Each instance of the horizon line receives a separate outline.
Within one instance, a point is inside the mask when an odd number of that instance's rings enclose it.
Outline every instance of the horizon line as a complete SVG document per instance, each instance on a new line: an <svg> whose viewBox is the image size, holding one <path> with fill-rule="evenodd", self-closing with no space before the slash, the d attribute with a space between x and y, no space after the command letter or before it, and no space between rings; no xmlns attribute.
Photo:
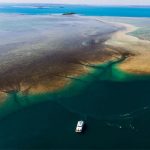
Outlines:
<svg viewBox="0 0 150 150"><path fill-rule="evenodd" d="M84 4L80 4L72 3L73 4L69 3L71 4L61 3L49 3L35 2L0 2L0 4L43 4L58 5L81 5L96 6L138 6L139 7L144 6L148 6L146 7L150 6L150 4L146 5L148 4L143 5L145 4L139 5L141 4L137 5L139 4L128 4L130 5L126 4L128 5L124 4L126 5L120 4L121 5L117 4L86 4L82 3Z"/></svg>

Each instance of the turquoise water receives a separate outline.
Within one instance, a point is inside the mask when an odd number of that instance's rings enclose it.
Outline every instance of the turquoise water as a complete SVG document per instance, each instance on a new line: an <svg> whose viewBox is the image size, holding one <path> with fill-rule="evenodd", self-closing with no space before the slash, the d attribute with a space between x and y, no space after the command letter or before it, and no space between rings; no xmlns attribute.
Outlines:
<svg viewBox="0 0 150 150"><path fill-rule="evenodd" d="M30 14L34 15L41 14L58 14L62 13L73 12L81 15L92 16L119 16L136 17L150 17L150 7L138 7L134 6L132 7L128 6L124 7L108 6L93 6L75 5L59 5L41 4L6 4L8 5L0 4L0 13L9 13L26 14Z"/></svg>

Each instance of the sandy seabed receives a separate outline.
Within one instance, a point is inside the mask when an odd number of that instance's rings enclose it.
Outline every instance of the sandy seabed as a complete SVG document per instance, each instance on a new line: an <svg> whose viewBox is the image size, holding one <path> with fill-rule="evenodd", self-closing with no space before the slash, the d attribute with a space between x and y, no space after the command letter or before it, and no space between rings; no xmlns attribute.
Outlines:
<svg viewBox="0 0 150 150"><path fill-rule="evenodd" d="M136 37L129 35L129 33L130 33L137 30L139 28L130 24L122 23L117 23L117 25L120 25L125 27L125 30L119 31L113 34L111 38L107 41L105 43L106 45L110 45L115 47L119 47L123 49L125 50L123 51L129 51L127 52L134 54L127 59L119 65L119 68L124 71L131 73L138 74L150 74L150 41L140 39Z"/></svg>

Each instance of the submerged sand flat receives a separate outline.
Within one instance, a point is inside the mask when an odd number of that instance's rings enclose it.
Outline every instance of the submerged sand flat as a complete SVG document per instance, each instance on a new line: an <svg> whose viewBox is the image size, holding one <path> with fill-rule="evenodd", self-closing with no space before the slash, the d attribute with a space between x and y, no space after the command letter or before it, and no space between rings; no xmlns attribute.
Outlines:
<svg viewBox="0 0 150 150"><path fill-rule="evenodd" d="M42 92L51 91L63 87L67 83L73 79L72 76L74 77L80 74L87 72L89 68L85 67L91 63L101 63L109 60L118 55L114 50L104 45L105 41L110 38L110 35L121 28L115 25L103 22L90 17L72 16L53 15L49 16L47 15L42 16L38 15L34 16L30 15L0 15L0 83L0 89L2 93L8 93L16 91L21 91L25 94L29 92Z"/></svg>
<svg viewBox="0 0 150 150"><path fill-rule="evenodd" d="M150 32L145 33L142 35L143 39L140 38L140 31L139 34L134 34L138 32L138 30L144 30L144 28L146 28L150 27L150 19L146 18L110 18L105 17L100 19L104 20L102 19L112 21L112 23L115 23L119 26L123 26L126 28L123 30L113 34L113 36L109 40L105 42L106 45L110 45L115 47L119 47L123 49L128 52L134 54L127 59L119 65L119 68L130 73L143 74L150 74L150 41L148 40L144 40L144 36L146 36L150 34Z"/></svg>
<svg viewBox="0 0 150 150"><path fill-rule="evenodd" d="M90 65L103 63L112 60L120 58L122 55L126 55L127 57L124 61L120 63L119 68L125 71L132 73L149 74L150 72L150 53L149 49L150 45L150 41L141 39L137 36L132 35L132 33L148 25L149 20L145 18L145 23L139 24L140 18L132 19L134 18L104 17L95 17L71 16L53 15L49 16L35 15L37 16L27 15L0 15L0 89L2 97L7 93L20 91L25 94L32 93L40 93L56 90L63 87L72 80L76 79L76 76L86 73L90 70Z"/></svg>

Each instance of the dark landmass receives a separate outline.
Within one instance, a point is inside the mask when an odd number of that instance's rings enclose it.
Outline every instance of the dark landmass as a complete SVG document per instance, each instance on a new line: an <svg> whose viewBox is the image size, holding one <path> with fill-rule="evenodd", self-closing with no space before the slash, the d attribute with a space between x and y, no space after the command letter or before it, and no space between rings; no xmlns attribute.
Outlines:
<svg viewBox="0 0 150 150"><path fill-rule="evenodd" d="M72 15L77 14L73 12L69 12L67 13L63 13L63 15Z"/></svg>

